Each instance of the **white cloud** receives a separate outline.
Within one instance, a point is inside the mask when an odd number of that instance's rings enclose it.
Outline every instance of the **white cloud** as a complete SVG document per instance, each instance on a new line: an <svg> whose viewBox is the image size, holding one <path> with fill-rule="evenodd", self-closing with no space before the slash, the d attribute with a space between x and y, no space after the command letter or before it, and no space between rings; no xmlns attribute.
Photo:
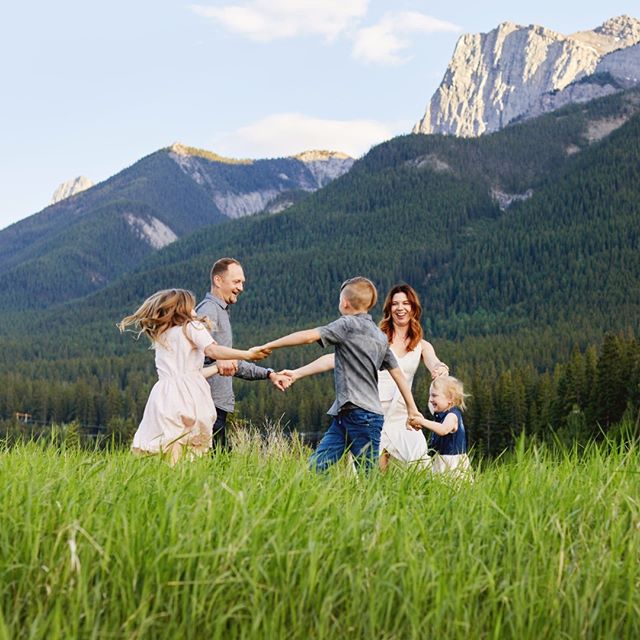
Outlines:
<svg viewBox="0 0 640 640"><path fill-rule="evenodd" d="M378 24L373 26L359 29L356 33L352 53L355 58L367 62L390 64L402 64L409 59L401 55L411 44L410 35L416 33L451 32L458 32L462 30L457 25L434 18L418 12L405 11L385 14Z"/></svg>
<svg viewBox="0 0 640 640"><path fill-rule="evenodd" d="M329 40L333 39L346 29L356 20L362 18L366 14L369 0L252 0L243 4L227 5L219 8L201 5L192 5L191 9L197 14L220 23L230 31L238 33L256 41L267 42L277 39L293 37L307 34L320 35Z"/></svg>
<svg viewBox="0 0 640 640"><path fill-rule="evenodd" d="M354 157L359 157L368 151L372 146L397 135L398 130L396 126L371 120L329 120L312 117L297 113L282 113L271 115L225 135L213 142L215 151L224 155L239 158L269 158L293 155L306 150L321 150L342 151Z"/></svg>

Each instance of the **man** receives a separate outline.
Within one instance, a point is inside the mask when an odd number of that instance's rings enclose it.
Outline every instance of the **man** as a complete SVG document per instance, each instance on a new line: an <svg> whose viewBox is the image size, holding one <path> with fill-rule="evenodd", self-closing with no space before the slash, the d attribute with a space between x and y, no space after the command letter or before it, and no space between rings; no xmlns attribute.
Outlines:
<svg viewBox="0 0 640 640"><path fill-rule="evenodd" d="M245 278L242 267L238 261L232 258L223 258L215 262L211 270L211 289L195 309L197 313L208 317L212 323L211 335L219 345L231 347L233 339L229 313L229 305L235 304L244 288ZM261 367L249 362L232 360L217 361L219 374L208 379L217 415L216 421L213 426L213 448L228 449L226 433L227 414L233 412L235 401L232 380L233 376L249 380L269 379L274 386L283 391L290 385L291 381L287 375L276 373L273 369Z"/></svg>

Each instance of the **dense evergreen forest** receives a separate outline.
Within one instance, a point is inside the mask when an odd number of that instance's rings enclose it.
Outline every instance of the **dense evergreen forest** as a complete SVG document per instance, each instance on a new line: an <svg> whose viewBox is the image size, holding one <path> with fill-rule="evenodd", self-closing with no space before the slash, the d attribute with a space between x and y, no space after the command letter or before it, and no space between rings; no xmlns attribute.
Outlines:
<svg viewBox="0 0 640 640"><path fill-rule="evenodd" d="M568 444L617 435L616 426L624 416L635 425L634 433L626 433L624 437L640 437L640 341L630 336L608 334L599 349L592 347L583 352L575 350L567 361L557 364L551 371L539 372L533 366L513 367L498 373L494 365L462 367L453 372L464 380L471 395L465 417L469 440L476 451L494 456L511 447L522 433L540 440ZM134 371L130 359L102 358L95 361L68 362L62 374L76 377L76 382L58 380L58 363L53 363L45 370L35 366L20 373L0 373L0 435L31 434L32 426L75 423L89 433L127 443L135 431L155 376L152 366L152 354L148 353L136 363L139 368ZM325 415L333 395L333 376L327 373L297 383L285 393L278 392L269 383L238 381L235 386L242 389L235 416L236 421L250 421L258 427L269 422L279 422L283 427L302 431L311 442L328 426L329 418ZM429 383L423 371L415 378L414 393L421 410L427 414L426 401ZM13 420L16 413L30 413L28 422Z"/></svg>
<svg viewBox="0 0 640 640"><path fill-rule="evenodd" d="M0 418L10 421L16 411L29 412L36 420L105 425L124 433L135 425L154 379L153 358L144 345L118 334L114 324L157 288L182 285L202 296L207 291L209 266L218 256L233 255L244 263L248 289L232 312L237 346L247 346L298 328L320 325L336 316L338 283L359 273L374 279L382 295L394 283L406 280L418 290L424 303L424 329L440 355L465 382L473 396L467 418L471 441L479 450L497 455L519 433L582 440L608 431L626 411L638 412L640 288L640 93L633 91L559 111L477 139L415 135L399 137L373 149L346 175L282 213L239 220L203 228L125 270L117 281L94 293L47 309L20 312L21 302L12 303L11 282L3 282L4 310L0 315ZM304 432L326 425L323 415L331 400L331 375L300 383L286 394L279 394L268 384L237 382L238 417L259 423L265 416L278 417ZM276 353L268 363L275 368L299 365L320 353L315 347ZM601 141L588 138L594 123L624 118L627 122ZM501 209L496 193L523 196ZM418 401L425 406L426 380L416 381ZM48 290L41 294L52 301L59 294ZM38 273L33 285L38 296Z"/></svg>

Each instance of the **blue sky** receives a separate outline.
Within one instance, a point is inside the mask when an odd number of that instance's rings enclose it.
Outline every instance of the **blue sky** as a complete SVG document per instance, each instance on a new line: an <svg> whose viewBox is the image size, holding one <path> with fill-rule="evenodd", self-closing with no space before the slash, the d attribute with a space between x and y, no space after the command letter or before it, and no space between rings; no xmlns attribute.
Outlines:
<svg viewBox="0 0 640 640"><path fill-rule="evenodd" d="M177 141L234 157L277 157L312 148L327 148L362 155L375 143L410 130L442 78L458 37L463 33L487 32L506 20L525 25L536 23L566 34L596 27L610 17L625 14L640 17L637 0L563 2L544 0L522 2L461 0L445 3L422 0L152 0L112 0L100 3L75 0L37 1L29 3L7 2L1 10L0 75L2 81L0 179L0 229L44 208L58 184L82 174L99 183L149 153Z"/></svg>

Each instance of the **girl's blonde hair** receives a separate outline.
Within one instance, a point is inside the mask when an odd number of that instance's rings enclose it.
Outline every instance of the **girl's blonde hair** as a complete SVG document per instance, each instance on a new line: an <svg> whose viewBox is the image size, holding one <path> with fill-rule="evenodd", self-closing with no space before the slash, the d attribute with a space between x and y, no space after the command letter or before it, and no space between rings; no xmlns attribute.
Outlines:
<svg viewBox="0 0 640 640"><path fill-rule="evenodd" d="M138 329L136 338L144 333L152 342L162 342L162 335L169 329L175 326L182 326L185 337L195 348L195 345L186 332L187 324L195 320L199 321L210 327L210 321L205 317L198 317L193 314L196 302L194 295L190 291L182 289L169 289L156 292L144 301L142 305L132 314L123 318L117 326L122 333L128 326L133 325Z"/></svg>
<svg viewBox="0 0 640 640"><path fill-rule="evenodd" d="M469 394L464 393L463 382L452 376L441 376L432 380L431 387L444 393L451 402L453 406L457 406L463 411L466 409L465 398L469 397Z"/></svg>

